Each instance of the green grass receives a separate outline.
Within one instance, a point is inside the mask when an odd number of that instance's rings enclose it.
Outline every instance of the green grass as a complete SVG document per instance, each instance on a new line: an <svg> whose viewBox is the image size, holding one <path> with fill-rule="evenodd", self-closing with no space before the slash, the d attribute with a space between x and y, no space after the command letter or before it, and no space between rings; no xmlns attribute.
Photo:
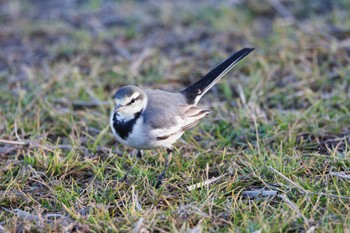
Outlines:
<svg viewBox="0 0 350 233"><path fill-rule="evenodd" d="M0 4L5 11L0 14L0 48L4 55L0 61L0 232L140 232L144 230L155 232L348 232L350 228L350 89L349 16L350 5L345 1L335 1L331 11L326 1L319 5L309 1L267 1L262 8L253 1L236 4L224 2L214 5L210 0L198 4L180 0L172 3L155 3L132 1L120 1L109 3L102 1L88 1L75 7L30 4L27 0ZM112 95L117 88L127 84L176 91L195 81L232 52L247 46L256 47L255 51L244 60L235 71L230 73L204 97L201 105L212 108L212 113L194 129L186 133L177 145L163 186L156 190L154 185L163 168L166 151L160 150L146 151L144 156L132 170L127 184L119 181L133 164L135 151L116 142L109 128L109 115L113 104ZM281 2L295 18L291 19L281 17L281 9L268 2ZM220 176L217 181L189 190L190 186L207 181ZM247 192L261 189L259 196L247 198ZM54 10L66 13L59 17Z"/></svg>

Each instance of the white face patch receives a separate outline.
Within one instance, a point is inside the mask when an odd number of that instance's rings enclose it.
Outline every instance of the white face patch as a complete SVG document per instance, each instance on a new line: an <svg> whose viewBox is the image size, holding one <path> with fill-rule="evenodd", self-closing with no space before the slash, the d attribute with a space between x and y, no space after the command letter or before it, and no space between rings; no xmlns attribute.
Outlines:
<svg viewBox="0 0 350 233"><path fill-rule="evenodd" d="M124 121L128 121L134 119L135 115L144 109L144 100L140 98L138 98L140 95L141 94L137 92L132 95L132 96L122 99L116 99L115 101L118 107L119 104L120 106L120 111L118 111L118 119ZM133 103L132 100L135 100Z"/></svg>

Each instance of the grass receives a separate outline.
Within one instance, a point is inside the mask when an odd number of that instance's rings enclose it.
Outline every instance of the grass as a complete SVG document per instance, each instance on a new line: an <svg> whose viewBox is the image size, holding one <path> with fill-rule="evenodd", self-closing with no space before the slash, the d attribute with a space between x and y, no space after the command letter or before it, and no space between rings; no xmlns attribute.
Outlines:
<svg viewBox="0 0 350 233"><path fill-rule="evenodd" d="M41 5L19 0L1 3L0 30L0 90L1 107L0 112L0 232L201 232L350 232L350 154L349 143L350 121L349 16L350 4L346 1L322 1L319 5L312 1L266 1L260 8L255 1L235 3L224 1L214 5L210 0L199 4L183 1L155 3L146 1L90 1L83 3L56 4L55 0ZM177 144L165 182L161 188L155 190L154 185L164 166L165 151L160 149L146 152L142 160L132 169L128 183L118 182L133 164L135 151L116 142L109 128L109 114L113 106L112 95L117 88L130 83L147 88L159 88L171 91L178 90L199 78L218 62L234 51L247 46L256 47L254 53L246 58L235 71L230 73L203 98L202 105L210 107L214 111L199 126L184 135L183 140ZM188 187L211 179L219 176L216 181L189 191Z"/></svg>

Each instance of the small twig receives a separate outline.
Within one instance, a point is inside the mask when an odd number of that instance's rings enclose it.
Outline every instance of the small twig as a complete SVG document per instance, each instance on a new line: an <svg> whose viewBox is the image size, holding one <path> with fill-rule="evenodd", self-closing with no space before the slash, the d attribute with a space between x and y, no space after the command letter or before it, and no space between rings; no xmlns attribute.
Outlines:
<svg viewBox="0 0 350 233"><path fill-rule="evenodd" d="M284 179L290 183L295 187L299 189L299 192L300 190L303 194L307 193L307 191L297 184L291 180L281 173L272 167L270 165L268 168L275 172L276 173Z"/></svg>
<svg viewBox="0 0 350 233"><path fill-rule="evenodd" d="M257 119L255 114L254 112L253 118L255 130L256 136L256 140L257 140L256 144L259 156L261 154L260 151L260 142L259 135L258 126Z"/></svg>
<svg viewBox="0 0 350 233"><path fill-rule="evenodd" d="M203 182L198 183L193 185L187 186L188 191L191 191L198 188L202 187L206 185L208 185L218 180L227 175L227 173L224 174L218 177L214 177L210 179Z"/></svg>
<svg viewBox="0 0 350 233"><path fill-rule="evenodd" d="M334 176L339 177L345 179L350 179L350 175L348 175L343 172L330 172L329 174L330 176Z"/></svg>
<svg viewBox="0 0 350 233"><path fill-rule="evenodd" d="M8 144L17 145L25 146L29 146L30 144L29 142L17 141L8 140L4 139L0 139L0 143Z"/></svg>
<svg viewBox="0 0 350 233"><path fill-rule="evenodd" d="M17 123L15 120L14 125L15 135L18 141L22 141L19 136L18 134Z"/></svg>
<svg viewBox="0 0 350 233"><path fill-rule="evenodd" d="M133 201L135 204L136 209L141 212L142 212L142 207L140 203L139 202L138 198L137 191L135 193L135 187L133 184L132 189L132 197Z"/></svg>
<svg viewBox="0 0 350 233"><path fill-rule="evenodd" d="M245 95L241 84L237 84L239 85L237 87L240 98L243 105L245 106L247 102L246 100L246 96Z"/></svg>
<svg viewBox="0 0 350 233"><path fill-rule="evenodd" d="M269 197L276 196L278 193L278 191L272 190L265 190L262 188L263 189L254 190L244 191L242 192L243 196L246 196L250 198L255 198L259 196L265 197Z"/></svg>

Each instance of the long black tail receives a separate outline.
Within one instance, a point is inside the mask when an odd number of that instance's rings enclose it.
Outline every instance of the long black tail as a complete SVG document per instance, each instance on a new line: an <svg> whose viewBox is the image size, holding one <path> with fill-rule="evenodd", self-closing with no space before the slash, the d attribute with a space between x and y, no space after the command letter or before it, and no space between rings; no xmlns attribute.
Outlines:
<svg viewBox="0 0 350 233"><path fill-rule="evenodd" d="M198 102L205 93L229 71L241 60L251 52L255 49L251 48L245 48L230 56L230 57L223 61L201 79L195 83L180 92L184 94L189 104L197 104Z"/></svg>

